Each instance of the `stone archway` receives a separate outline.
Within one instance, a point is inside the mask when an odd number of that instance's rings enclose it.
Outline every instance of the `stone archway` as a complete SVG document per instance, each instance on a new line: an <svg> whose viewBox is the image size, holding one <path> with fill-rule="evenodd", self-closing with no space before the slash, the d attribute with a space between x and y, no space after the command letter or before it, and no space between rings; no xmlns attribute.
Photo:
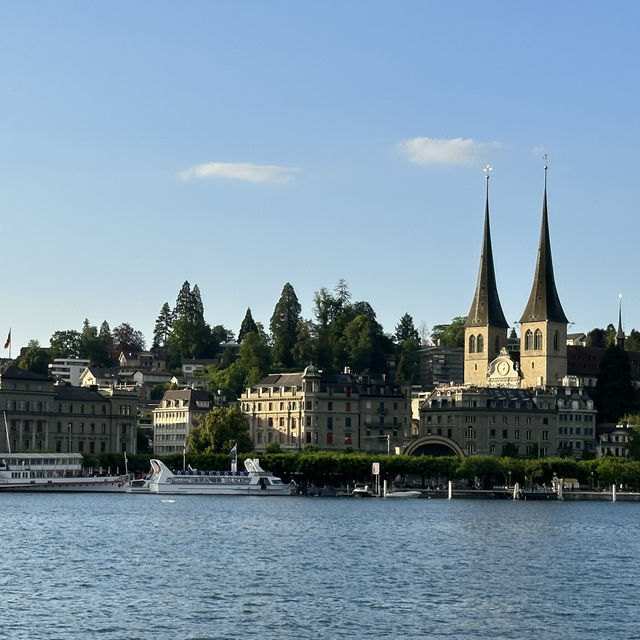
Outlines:
<svg viewBox="0 0 640 640"><path fill-rule="evenodd" d="M444 456L456 455L461 458L465 457L464 452L458 444L449 438L439 435L427 435L415 439L405 448L404 455L411 455L416 456L421 455Z"/></svg>

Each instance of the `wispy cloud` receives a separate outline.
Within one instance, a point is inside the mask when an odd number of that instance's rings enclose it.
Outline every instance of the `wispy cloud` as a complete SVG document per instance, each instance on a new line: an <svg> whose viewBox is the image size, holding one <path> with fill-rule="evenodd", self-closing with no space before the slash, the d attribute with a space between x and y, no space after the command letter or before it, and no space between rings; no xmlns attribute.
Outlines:
<svg viewBox="0 0 640 640"><path fill-rule="evenodd" d="M212 162L197 165L180 173L181 180L206 179L215 179L215 178L244 180L254 182L286 183L291 181L301 169L274 165L261 165L249 163Z"/></svg>
<svg viewBox="0 0 640 640"><path fill-rule="evenodd" d="M421 165L440 164L472 164L480 160L484 161L489 153L493 153L502 146L497 142L477 142L472 139L455 138L451 139L440 139L424 137L418 137L401 141L398 146L399 150L408 157L410 162Z"/></svg>

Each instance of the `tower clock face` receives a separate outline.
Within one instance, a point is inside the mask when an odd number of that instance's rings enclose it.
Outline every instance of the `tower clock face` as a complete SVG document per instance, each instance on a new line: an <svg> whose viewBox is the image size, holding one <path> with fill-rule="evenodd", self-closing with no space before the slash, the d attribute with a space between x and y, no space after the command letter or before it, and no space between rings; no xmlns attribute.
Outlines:
<svg viewBox="0 0 640 640"><path fill-rule="evenodd" d="M500 375L505 376L509 371L509 365L506 361L501 361L497 366L497 370Z"/></svg>

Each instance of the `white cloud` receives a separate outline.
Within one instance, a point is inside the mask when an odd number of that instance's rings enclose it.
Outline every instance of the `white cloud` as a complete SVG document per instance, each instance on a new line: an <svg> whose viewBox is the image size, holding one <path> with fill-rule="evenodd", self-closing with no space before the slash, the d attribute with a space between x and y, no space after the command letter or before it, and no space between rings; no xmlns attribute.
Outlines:
<svg viewBox="0 0 640 640"><path fill-rule="evenodd" d="M245 180L253 182L261 182L284 183L291 181L300 170L296 168L273 165L261 165L246 163L211 162L197 165L180 173L181 180L186 180L208 178L220 178Z"/></svg>
<svg viewBox="0 0 640 640"><path fill-rule="evenodd" d="M455 138L451 139L439 139L424 137L419 137L401 141L398 146L401 152L405 154L412 163L424 165L435 164L472 164L478 161L485 161L488 155L501 147L499 142L477 142L472 139Z"/></svg>

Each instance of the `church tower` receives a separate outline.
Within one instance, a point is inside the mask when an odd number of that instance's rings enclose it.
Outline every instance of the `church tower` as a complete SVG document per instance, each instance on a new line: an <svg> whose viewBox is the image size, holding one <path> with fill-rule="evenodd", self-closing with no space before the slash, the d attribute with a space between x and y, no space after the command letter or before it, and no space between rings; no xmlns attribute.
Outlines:
<svg viewBox="0 0 640 640"><path fill-rule="evenodd" d="M465 325L464 380L465 384L473 384L479 386L486 386L487 382L486 376L489 368L489 363L495 359L502 348L507 346L507 323L498 296L495 276L490 231L488 193L490 167L487 167L487 183L483 239L477 283L475 292Z"/></svg>
<svg viewBox="0 0 640 640"><path fill-rule="evenodd" d="M544 166L545 175L541 231L535 272L530 296L521 320L521 334L520 367L523 378L522 387L531 387L545 385L560 385L567 372L567 355L566 338L568 322L558 296L555 283L552 260L547 211L547 196L546 185L547 167Z"/></svg>

